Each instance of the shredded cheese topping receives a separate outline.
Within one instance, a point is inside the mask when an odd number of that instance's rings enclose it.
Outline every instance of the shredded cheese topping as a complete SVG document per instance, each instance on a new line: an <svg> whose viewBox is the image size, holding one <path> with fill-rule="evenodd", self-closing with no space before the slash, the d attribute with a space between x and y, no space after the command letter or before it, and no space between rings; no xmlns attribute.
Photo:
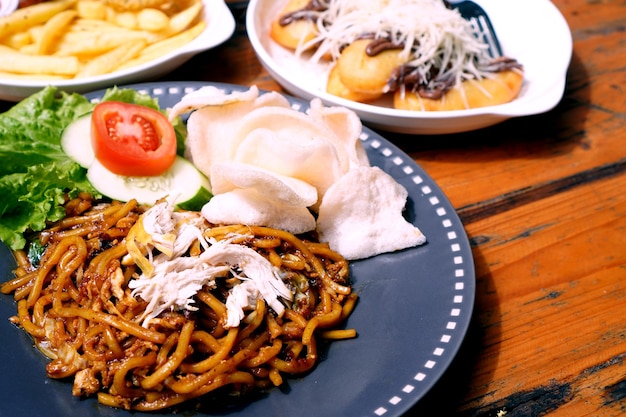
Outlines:
<svg viewBox="0 0 626 417"><path fill-rule="evenodd" d="M319 35L314 39L299 46L296 52L299 55L314 46L316 50L311 59L316 62L329 55L333 60L338 58L343 48L365 34L373 35L377 38L385 38L403 46L403 53L407 58L408 65L416 68L425 79L431 79L433 70L437 72L437 77L453 77L459 82L465 79L483 78L487 73L479 68L478 63L489 62L488 45L481 40L479 29L463 18L457 10L447 8L442 0L370 0L366 2L359 0L329 0L327 10L309 13L314 18Z"/></svg>
<svg viewBox="0 0 626 417"><path fill-rule="evenodd" d="M227 321L224 327L237 327L244 316L244 309L254 307L257 299L263 298L278 315L282 314L285 308L280 299L291 301L294 295L283 281L279 270L253 249L233 242L238 236L223 240L205 239L202 232L203 219L195 213L175 213L170 203L162 202L149 209L133 227L129 236L137 236L141 239L127 241L127 248L141 246L141 249L129 250L129 254L135 263L141 267L142 274L128 283L134 297L140 297L149 303L142 317L144 327L148 325L149 321L168 309L196 311L193 297L204 286L214 287L216 278L231 276L235 276L243 282L233 287L226 301ZM198 256L188 256L188 249L197 240L205 250ZM162 250L153 257L151 248Z"/></svg>

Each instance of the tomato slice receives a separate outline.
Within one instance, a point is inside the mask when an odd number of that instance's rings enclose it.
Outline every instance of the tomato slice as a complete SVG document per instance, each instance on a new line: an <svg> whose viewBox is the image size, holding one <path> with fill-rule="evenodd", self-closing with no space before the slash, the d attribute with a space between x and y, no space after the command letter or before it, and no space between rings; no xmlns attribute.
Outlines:
<svg viewBox="0 0 626 417"><path fill-rule="evenodd" d="M91 140L96 158L108 169L115 174L127 176L158 176L167 170L174 162L176 155L176 135L173 127L167 118L160 112L144 106L113 101L106 101L96 105L92 114L91 123Z"/></svg>

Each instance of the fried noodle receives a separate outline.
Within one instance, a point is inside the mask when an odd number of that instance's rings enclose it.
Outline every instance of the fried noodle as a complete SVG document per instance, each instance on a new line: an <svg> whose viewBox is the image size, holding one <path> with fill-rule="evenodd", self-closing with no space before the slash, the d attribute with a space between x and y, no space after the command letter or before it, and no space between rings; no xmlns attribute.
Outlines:
<svg viewBox="0 0 626 417"><path fill-rule="evenodd" d="M238 327L225 327L227 311L225 301L230 289L240 282L240 277L231 274L217 280L214 288L202 287L193 298L197 311L167 309L146 324L141 321L148 302L133 295L127 284L142 272L135 262L129 262L126 240L129 231L146 209L135 202L97 204L84 195L66 204L67 217L41 233L39 239L46 249L38 264L33 265L24 252L16 252L17 267L14 278L2 284L0 290L6 294L13 293L17 304L17 315L10 319L31 335L37 346L50 360L46 367L49 378L73 378L73 395L83 397L96 396L100 403L129 410L152 411L167 408L199 397L225 386L238 393L281 385L285 375L301 374L312 369L318 360L318 337L344 338L356 336L354 329L340 329L354 306L357 297L349 285L348 264L341 256L322 243L302 239L283 231L262 227L204 225L204 237L218 240L240 235L236 243L253 249L280 270L286 284L295 295L280 316L260 298L253 309L247 309ZM204 250L201 244L191 244L188 256L197 256Z"/></svg>

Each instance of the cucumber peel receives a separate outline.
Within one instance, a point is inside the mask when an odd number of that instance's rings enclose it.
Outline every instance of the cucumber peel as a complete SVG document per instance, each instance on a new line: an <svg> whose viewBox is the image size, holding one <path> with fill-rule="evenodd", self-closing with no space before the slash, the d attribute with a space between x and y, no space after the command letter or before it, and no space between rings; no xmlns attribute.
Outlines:
<svg viewBox="0 0 626 417"><path fill-rule="evenodd" d="M92 147L90 134L91 130L91 113L88 113L69 124L63 132L61 139L61 148L69 157L83 167L88 168L96 158Z"/></svg>
<svg viewBox="0 0 626 417"><path fill-rule="evenodd" d="M141 204L154 204L167 196L175 205L188 210L199 210L211 197L210 186L207 178L203 175L188 161L178 155L173 165L164 173L158 176L150 177L130 177L114 174L102 165L99 161L95 160L88 169L87 174L88 179L98 191L110 198L121 201L127 201L134 198Z"/></svg>

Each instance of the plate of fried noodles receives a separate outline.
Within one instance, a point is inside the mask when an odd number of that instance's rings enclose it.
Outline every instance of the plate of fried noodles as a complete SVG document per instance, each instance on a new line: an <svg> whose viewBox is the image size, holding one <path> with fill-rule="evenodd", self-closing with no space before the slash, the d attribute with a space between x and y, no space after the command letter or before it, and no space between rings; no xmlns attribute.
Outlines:
<svg viewBox="0 0 626 417"><path fill-rule="evenodd" d="M71 415L119 417L178 414L198 416L234 415L241 416L401 416L423 397L442 376L458 352L470 322L474 302L475 274L471 250L463 225L443 192L428 174L396 146L366 127L360 137L372 165L378 166L409 191L404 216L428 237L424 245L345 263L305 239L262 229L247 230L254 235L241 244L262 245L297 264L299 255L312 260L313 277L326 273L317 267L345 275L344 281L332 284L335 292L355 293L359 296L322 299L340 316L344 310L350 312L334 331L354 330L357 336L334 341L321 334L307 334L307 323L301 323L305 333L293 338L271 336L280 323L261 305L241 322L238 335L217 327L215 318L220 312L219 292L198 291L203 309L193 314L162 313L155 328L126 324L125 317L135 315L133 302L120 303L119 283L97 281L106 272L96 270L107 262L93 262L73 269L81 275L81 286L72 287L59 270L71 268L72 258L62 246L44 261L56 258L56 287L37 299L26 291L23 304L15 302L13 291L0 295L0 334L4 343L0 353L0 396L3 416L58 417ZM71 348L55 350L57 355L77 355L73 364L88 361L93 372L81 374L81 387L89 391L90 383L107 385L108 389L91 396L75 395L72 369L43 355L49 346L34 343L34 338L9 319L20 315L31 301L33 322L46 309L55 309L56 319L47 320L39 332L51 338L63 334ZM127 87L157 98L161 108L171 107L186 94L208 84L196 82L134 84ZM102 229L111 215L135 223L139 208L125 204L97 206L100 211L87 220ZM3 244L0 245L1 283L13 280L15 267L22 262ZM85 250L129 232L113 227L86 240ZM90 313L81 312L70 302L75 290L93 298ZM271 370L254 361L274 349L283 352L271 361ZM120 257L111 246L103 245L90 259ZM294 110L307 111L309 102L287 97ZM299 318L293 316L290 324L283 324L283 333L297 332ZM243 90L241 86L211 84L228 92ZM76 201L65 221L69 222L82 201ZM104 91L85 94L91 100L99 100ZM139 371L155 364L161 365L157 371ZM180 358L187 356L198 359L192 363ZM223 230L214 232L218 241ZM122 398L143 398L134 402ZM219 372L230 368L227 376Z"/></svg>

